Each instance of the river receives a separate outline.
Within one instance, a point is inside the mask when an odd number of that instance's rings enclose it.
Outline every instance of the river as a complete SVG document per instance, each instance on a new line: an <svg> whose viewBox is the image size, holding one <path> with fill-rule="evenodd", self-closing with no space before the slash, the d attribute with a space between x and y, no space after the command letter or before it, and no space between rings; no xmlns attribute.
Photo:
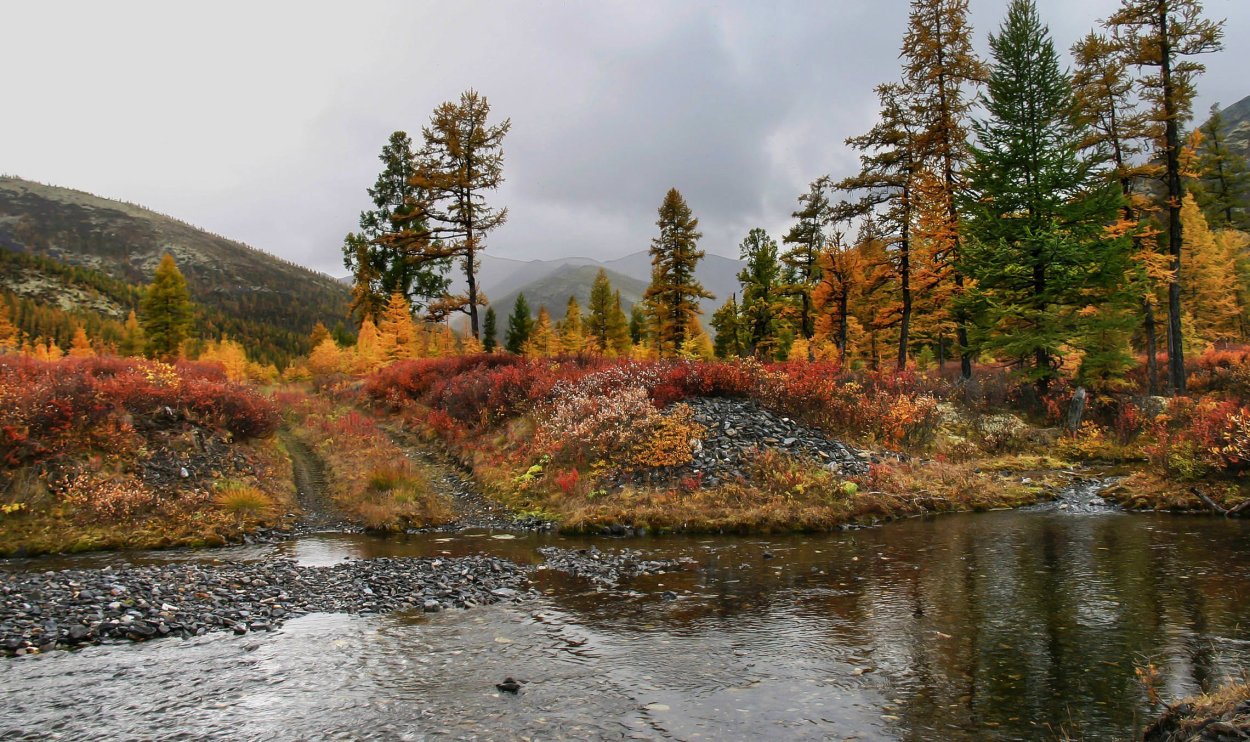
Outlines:
<svg viewBox="0 0 1250 742"><path fill-rule="evenodd" d="M1165 699L1192 693L1250 667L1250 523L1213 518L1044 510L942 516L829 535L595 540L539 535L496 538L487 533L433 534L391 539L330 533L275 545L183 552L83 556L5 565L41 569L184 559L268 559L283 555L311 565L382 556L491 553L523 562L539 562L538 545L628 547L667 557L690 556L703 566L697 571L645 576L608 590L549 570L534 573L543 597L530 603L433 614L310 615L270 632L99 646L3 661L0 738L199 739L799 739L934 740L1130 738L1151 712L1134 668L1156 665ZM525 682L519 695L501 694L494 686L509 675Z"/></svg>

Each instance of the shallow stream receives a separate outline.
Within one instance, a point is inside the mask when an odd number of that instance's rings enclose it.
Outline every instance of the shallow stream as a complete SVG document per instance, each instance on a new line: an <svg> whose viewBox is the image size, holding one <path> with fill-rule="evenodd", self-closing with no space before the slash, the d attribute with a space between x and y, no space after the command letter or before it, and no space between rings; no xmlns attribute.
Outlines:
<svg viewBox="0 0 1250 742"><path fill-rule="evenodd" d="M280 544L187 552L98 555L8 563L3 568L51 569L187 559L249 560L288 557L313 566L383 556L491 553L521 562L540 562L539 545L630 547L658 556L694 558L702 570L640 577L609 591L546 569L534 573L543 597L534 603L431 614L314 615L292 620L273 632L101 646L2 661L0 738L233 739L379 738L384 739L856 739L860 740L1109 739L1130 737L1151 713L1134 668L1156 665L1165 699L1189 694L1250 668L1250 523L1215 518L1125 514L1092 506L945 516L829 535L770 537L662 537L624 541L481 533L435 534L388 539L329 533ZM526 682L518 695L502 694L494 686L508 675Z"/></svg>

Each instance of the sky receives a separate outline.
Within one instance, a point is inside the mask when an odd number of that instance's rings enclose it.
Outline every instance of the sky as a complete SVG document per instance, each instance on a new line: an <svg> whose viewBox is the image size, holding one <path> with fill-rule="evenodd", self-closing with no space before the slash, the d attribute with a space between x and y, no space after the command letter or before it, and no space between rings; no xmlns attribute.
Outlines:
<svg viewBox="0 0 1250 742"><path fill-rule="evenodd" d="M0 59L7 110L0 120L0 172L134 202L332 275L342 275L341 244L369 202L366 191L379 173L378 154L392 131L405 130L418 139L434 108L471 87L489 99L494 121L512 120L505 146L505 183L490 201L509 210L509 221L487 239L488 253L516 259L586 256L605 260L648 249L658 206L669 187L678 187L700 221L704 250L733 257L750 227L762 226L778 239L788 230L798 195L819 175L849 176L858 159L842 142L871 128L876 116L875 84L896 79L908 5L905 0L719 1L312 2L61 2L0 3ZM1206 57L1195 111L1250 96L1244 65L1250 34L1250 0L1206 0L1207 17L1226 19L1224 52ZM1061 51L1117 8L1120 0L1038 0ZM984 52L1005 11L1006 0L970 0L978 47Z"/></svg>

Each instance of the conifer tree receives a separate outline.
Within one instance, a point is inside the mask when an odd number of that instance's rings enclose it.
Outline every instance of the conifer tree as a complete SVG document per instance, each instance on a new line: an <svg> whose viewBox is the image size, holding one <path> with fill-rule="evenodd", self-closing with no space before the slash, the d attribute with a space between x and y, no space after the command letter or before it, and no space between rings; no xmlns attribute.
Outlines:
<svg viewBox="0 0 1250 742"><path fill-rule="evenodd" d="M149 356L161 360L169 360L177 357L181 351L182 344L188 337L193 324L193 307L185 278L178 269L172 255L166 253L155 271L153 281L145 290L141 304L140 322L147 342L146 350Z"/></svg>
<svg viewBox="0 0 1250 742"><path fill-rule="evenodd" d="M1073 76L1074 98L1089 127L1090 134L1085 143L1088 149L1109 155L1111 168L1106 175L1120 186L1122 201L1120 230L1130 235L1134 245L1133 264L1124 277L1126 290L1137 294L1146 351L1148 394L1158 394L1156 311L1159 291L1166 285L1169 275L1166 258L1157 252L1150 240L1157 231L1150 224L1150 214L1154 209L1152 202L1139 188L1139 180L1153 176L1157 168L1147 159L1140 157L1150 136L1146 118L1139 109L1123 47L1110 38L1092 32L1075 44L1072 51L1077 63ZM1091 348L1086 348L1087 360L1096 361L1100 354Z"/></svg>
<svg viewBox="0 0 1250 742"><path fill-rule="evenodd" d="M136 312L132 309L129 313L123 327L123 333L118 346L118 354L124 357L131 357L143 355L146 343L142 328L138 320Z"/></svg>
<svg viewBox="0 0 1250 742"><path fill-rule="evenodd" d="M671 188L667 193L659 209L659 236L653 239L650 251L652 258L652 280L645 294L654 332L653 342L660 357L676 355L682 348L690 318L701 313L698 302L702 298L715 298L704 289L695 276L696 265L705 253L696 246L701 234L698 230L698 221L676 188Z"/></svg>
<svg viewBox="0 0 1250 742"><path fill-rule="evenodd" d="M840 360L845 363L850 352L851 319L850 305L853 294L859 287L858 283L862 273L858 254L845 246L841 233L834 233L820 258L821 278L813 292L813 304L816 317L816 329L813 339L818 343L828 343L837 348Z"/></svg>
<svg viewBox="0 0 1250 742"><path fill-rule="evenodd" d="M634 345L642 344L646 335L647 321L646 312L641 302L634 304L631 309L628 327L631 340Z"/></svg>
<svg viewBox="0 0 1250 742"><path fill-rule="evenodd" d="M586 344L586 339L581 316L581 310L575 296L570 296L566 308L566 313L564 317L558 324L558 343L563 353L572 354L582 352Z"/></svg>
<svg viewBox="0 0 1250 742"><path fill-rule="evenodd" d="M10 319L10 311L7 303L0 301L0 353L12 352L18 350L21 344L20 332ZM130 316L134 317L133 310Z"/></svg>
<svg viewBox="0 0 1250 742"><path fill-rule="evenodd" d="M588 304L588 313L585 330L593 351L609 355L613 353L609 339L609 326L614 307L613 300L613 291L605 270L601 268L597 273L591 288Z"/></svg>
<svg viewBox="0 0 1250 742"><path fill-rule="evenodd" d="M362 321L357 337L350 364L351 372L357 374L366 374L371 373L379 368L386 362L385 351L378 329L371 316L366 316Z"/></svg>
<svg viewBox="0 0 1250 742"><path fill-rule="evenodd" d="M485 314L482 333L482 347L484 352L493 354L498 344L497 316L493 306L488 306Z"/></svg>
<svg viewBox="0 0 1250 742"><path fill-rule="evenodd" d="M627 357L630 353L632 345L629 323L622 308L621 296L619 290L614 292L613 303L608 316L607 329L607 344L606 351L609 355L619 357Z"/></svg>
<svg viewBox="0 0 1250 742"><path fill-rule="evenodd" d="M780 338L783 330L781 292L781 265L778 259L778 246L762 228L753 228L740 245L740 257L745 264L738 277L743 289L742 314L751 353L758 358L769 360L776 359L780 350Z"/></svg>
<svg viewBox="0 0 1250 742"><path fill-rule="evenodd" d="M784 243L792 246L780 256L785 268L785 292L799 299L799 335L809 339L814 331L814 317L811 310L811 291L819 279L819 255L825 243L824 227L829 218L830 205L825 192L827 182L823 178L812 182L807 193L799 197L800 208L791 215L798 221L783 239Z"/></svg>
<svg viewBox="0 0 1250 742"><path fill-rule="evenodd" d="M92 357L96 355L86 331L81 325L75 328L68 356L77 358Z"/></svg>
<svg viewBox="0 0 1250 742"><path fill-rule="evenodd" d="M1203 138L1198 154L1197 167L1198 171L1197 178L1202 187L1194 191L1210 225L1215 227L1245 230L1250 228L1250 210L1246 207L1250 200L1250 173L1246 158L1229 146L1229 129L1218 104L1213 104L1208 120L1199 129Z"/></svg>
<svg viewBox="0 0 1250 742"><path fill-rule="evenodd" d="M1080 312L1092 299L1106 303L1121 280L1129 251L1127 240L1107 235L1106 226L1117 219L1122 201L1119 189L1099 173L1095 156L1081 153L1089 134L1074 105L1071 82L1062 69L1048 30L1042 23L1033 0L1013 0L1000 31L989 38L994 62L988 85L987 119L975 125L974 163L968 173L970 196L964 200L969 238L965 244L959 265L977 284L964 298L979 322L974 346L1020 363L1043 395L1058 374L1061 350L1079 336ZM1107 268L1119 268L1118 274L1107 274Z"/></svg>
<svg viewBox="0 0 1250 742"><path fill-rule="evenodd" d="M881 237L889 243L891 264L897 276L900 303L889 311L896 316L881 321L899 328L897 366L899 370L906 368L913 310L912 280L913 276L912 238L917 180L921 172L917 138L912 121L914 113L908 89L898 84L882 84L876 89L881 106L880 121L865 135L848 139L847 144L860 152L861 172L838 183L838 189L861 193L860 201L842 210L842 217L873 215L877 224L886 227Z"/></svg>
<svg viewBox="0 0 1250 742"><path fill-rule="evenodd" d="M413 182L416 165L411 138L402 130L391 134L379 157L384 166L373 187L367 190L375 208L360 213L359 231L346 236L343 249L345 267L353 272L353 298L351 308L354 314L380 316L393 293L401 293L419 312L433 299L445 294L449 281L444 275L449 267L447 259L422 260L422 249L428 240L428 229L422 218L425 195Z"/></svg>
<svg viewBox="0 0 1250 742"><path fill-rule="evenodd" d="M1122 0L1121 7L1106 22L1125 54L1127 62L1139 68L1152 68L1158 71L1140 79L1143 95L1149 104L1148 118L1156 124L1156 150L1164 155L1167 222L1165 240L1171 261L1168 288L1168 381L1173 394L1185 394L1184 346L1181 323L1182 263L1183 230L1180 214L1184 192L1181 177L1181 126L1191 116L1195 77L1206 69L1190 57L1221 50L1222 24L1202 18L1202 3L1198 0Z"/></svg>
<svg viewBox="0 0 1250 742"><path fill-rule="evenodd" d="M326 336L311 352L307 361L308 371L315 377L321 377L342 372L344 364L343 353L333 338Z"/></svg>
<svg viewBox="0 0 1250 742"><path fill-rule="evenodd" d="M926 236L931 245L934 258L950 266L957 263L960 250L960 222L956 199L963 186L961 171L968 159L968 116L974 100L970 92L986 78L986 67L977 59L973 47L967 0L912 0L908 28L902 49L905 82L915 98L914 110L917 115L916 147L921 163L932 167L937 174L939 187L931 192L934 213L943 217ZM972 369L967 330L968 318L957 311L954 318L963 379L970 378ZM963 275L955 269L951 274L956 294L962 293L964 282Z"/></svg>
<svg viewBox="0 0 1250 742"><path fill-rule="evenodd" d="M325 338L330 337L330 332L322 322L318 321L314 326L309 336L310 348L316 348Z"/></svg>
<svg viewBox="0 0 1250 742"><path fill-rule="evenodd" d="M557 355L561 349L558 336L545 306L540 306L538 314L527 339L522 347L522 354L528 357L549 357Z"/></svg>
<svg viewBox="0 0 1250 742"><path fill-rule="evenodd" d="M410 305L402 293L394 292L378 321L379 341L383 356L389 361L414 358L418 357L417 327L412 317Z"/></svg>
<svg viewBox="0 0 1250 742"><path fill-rule="evenodd" d="M748 342L744 339L743 324L739 307L736 298L736 294L731 294L728 300L713 314L711 324L715 332L714 352L717 357L724 358L738 358L743 357L747 354Z"/></svg>
<svg viewBox="0 0 1250 742"><path fill-rule="evenodd" d="M444 102L433 112L430 125L423 130L425 144L418 156L418 166L411 183L426 194L426 207L420 217L428 226L428 239L423 246L425 258L431 260L458 259L466 277L467 294L459 308L469 315L471 334L479 336L478 306L487 302L479 289L477 275L479 253L485 249L485 236L507 220L507 208L497 210L486 203L486 194L497 189L503 182L503 139L511 127L508 119L497 125L488 124L490 106L486 98L470 89L462 94L458 102Z"/></svg>
<svg viewBox="0 0 1250 742"><path fill-rule="evenodd" d="M524 347L530 336L534 322L531 316L529 306L522 292L517 298L508 321L508 325L506 330L505 347L508 352L519 355L523 353Z"/></svg>
<svg viewBox="0 0 1250 742"><path fill-rule="evenodd" d="M688 316L687 325L683 334L684 338L678 355L683 358L695 360L711 360L714 356L714 349L712 341L708 336L697 316L692 314Z"/></svg>
<svg viewBox="0 0 1250 742"><path fill-rule="evenodd" d="M1184 247L1189 276L1184 297L1197 335L1207 342L1233 341L1239 338L1241 327L1241 309L1239 305L1239 283L1236 267L1238 242L1228 238L1238 233L1227 230L1217 234L1211 230L1201 208L1192 194L1187 194L1183 201L1181 213L1184 230Z"/></svg>

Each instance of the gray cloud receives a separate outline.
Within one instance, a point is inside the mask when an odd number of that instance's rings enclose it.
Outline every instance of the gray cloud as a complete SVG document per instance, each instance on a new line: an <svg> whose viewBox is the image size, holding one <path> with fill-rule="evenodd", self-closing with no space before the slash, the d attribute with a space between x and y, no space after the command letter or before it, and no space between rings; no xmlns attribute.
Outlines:
<svg viewBox="0 0 1250 742"><path fill-rule="evenodd" d="M0 127L0 171L135 201L320 270L340 274L339 244L368 200L364 191L377 174L377 153L391 130L419 131L433 107L472 86L488 97L498 118L511 117L505 184L495 201L510 208L511 220L490 239L491 253L519 258L585 255L609 259L647 247L663 191L676 185L701 219L706 250L731 255L750 226L764 226L779 238L806 183L823 173L848 174L856 162L842 141L869 128L875 115L874 84L895 78L907 7L905 0L764 3L708 2L355 3L351 4L220 2L194 9L164 2L7 4L0 12L10 40L0 49L10 108ZM1228 105L1250 93L1238 70L1239 48L1250 36L1250 2L1207 0L1209 15L1227 18L1227 51L1206 59L1210 72L1200 83L1199 112L1218 99ZM1061 46L1066 47L1117 6L1116 0L1041 0L1042 11ZM1005 4L999 0L971 0L979 46L997 25Z"/></svg>

